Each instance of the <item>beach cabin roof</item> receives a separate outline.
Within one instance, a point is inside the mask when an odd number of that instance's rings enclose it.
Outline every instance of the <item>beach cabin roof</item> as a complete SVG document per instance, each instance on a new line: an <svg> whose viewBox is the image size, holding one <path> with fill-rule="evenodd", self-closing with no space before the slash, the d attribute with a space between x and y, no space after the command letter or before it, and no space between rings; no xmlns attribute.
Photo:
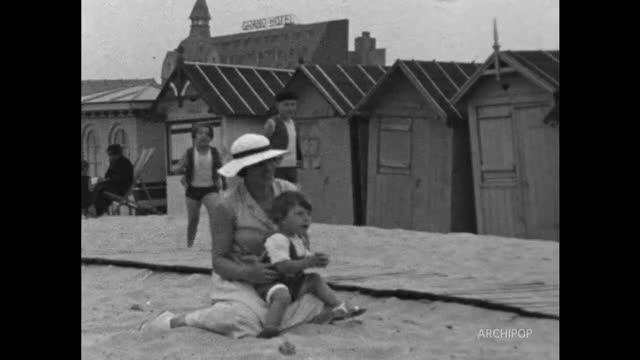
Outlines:
<svg viewBox="0 0 640 360"><path fill-rule="evenodd" d="M159 86L152 78L148 83L144 84L113 88L105 91L94 93L89 95L81 96L81 112L87 114L97 111L105 111L148 110L156 99L160 91Z"/></svg>
<svg viewBox="0 0 640 360"><path fill-rule="evenodd" d="M534 83L554 94L559 98L559 63L560 61L559 50L536 50L534 51L498 51L498 60L495 53L489 56L485 62L461 88L458 92L452 99L453 103L458 103L482 76L496 76L495 64L499 61L501 73L517 72Z"/></svg>
<svg viewBox="0 0 640 360"><path fill-rule="evenodd" d="M442 117L449 121L454 118L462 119L462 116L450 99L454 95L459 91L463 84L469 80L479 66L471 63L409 60L397 60L394 64L375 85L365 97L355 106L354 113L362 111L371 105L371 100L385 85L390 77L397 72L399 72L404 75L420 94L424 97L426 101L432 104Z"/></svg>
<svg viewBox="0 0 640 360"><path fill-rule="evenodd" d="M167 91L172 91L175 97L184 96L190 86L193 86L215 113L223 115L264 115L268 113L275 100L275 95L282 90L293 74L293 70L210 63L194 62L186 61L176 68L163 87L158 98L162 97Z"/></svg>
<svg viewBox="0 0 640 360"><path fill-rule="evenodd" d="M354 109L355 105L371 90L379 79L385 74L389 67L384 67L380 65L345 65L335 64L327 65L305 64L299 66L287 86L288 89L296 79L302 77L308 79L337 112L340 116L345 116Z"/></svg>
<svg viewBox="0 0 640 360"><path fill-rule="evenodd" d="M109 91L109 90L124 89L136 86L152 84L158 86L159 86L152 77L147 79L132 79L90 80L81 80L81 97L93 94Z"/></svg>
<svg viewBox="0 0 640 360"><path fill-rule="evenodd" d="M81 97L82 104L94 103L123 102L146 101L154 101L159 93L160 91L159 86L154 84L148 84L146 85L141 85L105 91Z"/></svg>

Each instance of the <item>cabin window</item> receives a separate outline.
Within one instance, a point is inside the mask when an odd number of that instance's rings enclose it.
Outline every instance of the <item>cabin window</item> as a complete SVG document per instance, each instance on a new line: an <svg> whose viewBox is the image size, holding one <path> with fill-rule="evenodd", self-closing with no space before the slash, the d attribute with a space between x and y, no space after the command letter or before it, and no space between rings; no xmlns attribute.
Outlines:
<svg viewBox="0 0 640 360"><path fill-rule="evenodd" d="M89 163L89 176L99 176L98 171L100 164L99 160L100 146L96 134L94 130L90 128L85 133L84 141L83 142L84 146L83 150L85 156L86 156L85 160Z"/></svg>
<svg viewBox="0 0 640 360"><path fill-rule="evenodd" d="M109 142L111 144L117 144L121 145L123 151L123 155L128 158L130 158L128 137L124 128L120 124L116 124L111 131Z"/></svg>
<svg viewBox="0 0 640 360"><path fill-rule="evenodd" d="M411 147L412 149L411 135L412 119L408 118L381 118L379 126L378 168L378 173L390 173L409 174L411 169Z"/></svg>
<svg viewBox="0 0 640 360"><path fill-rule="evenodd" d="M514 150L512 120L510 116L499 116L495 117L478 118L478 133L479 141L481 182L484 184L512 182L516 181L516 167Z"/></svg>

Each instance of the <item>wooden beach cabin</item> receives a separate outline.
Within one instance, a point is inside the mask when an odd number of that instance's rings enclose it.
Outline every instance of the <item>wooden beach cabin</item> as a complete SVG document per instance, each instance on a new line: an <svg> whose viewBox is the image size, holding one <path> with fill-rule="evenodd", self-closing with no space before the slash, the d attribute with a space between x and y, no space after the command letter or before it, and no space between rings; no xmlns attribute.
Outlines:
<svg viewBox="0 0 640 360"><path fill-rule="evenodd" d="M167 137L166 160L168 164L176 164L187 148L192 146L191 127L194 122L210 122L214 128L214 139L211 144L219 149L224 161L231 159L230 148L233 141L243 134L251 132L256 133L263 133L263 126L273 106L275 94L282 90L294 71L291 70L180 61L163 86L153 109L155 116L165 124ZM183 187L180 182L181 176L171 173L168 165L167 189L168 213L174 215L186 213Z"/></svg>
<svg viewBox="0 0 640 360"><path fill-rule="evenodd" d="M360 135L368 137L367 164L360 169L366 174L366 225L387 228L400 228L436 232L475 232L470 154L467 128L463 122L464 116L453 104L450 99L477 69L476 65L468 63L404 60L397 60L393 65L356 107L352 114L369 121L357 121Z"/></svg>
<svg viewBox="0 0 640 360"><path fill-rule="evenodd" d="M142 176L145 187L149 190L150 200L144 192L134 194L137 199L141 199L141 205L152 205L162 212L166 206L166 166L164 156L165 141L164 126L152 121L150 109L160 91L160 86L152 79L133 79L129 80L82 80L81 111L81 146L82 158L89 162L89 176L104 176L109 164L106 150L109 145L116 143L121 145L125 156L134 164L143 149L155 149L154 155L150 159Z"/></svg>
<svg viewBox="0 0 640 360"><path fill-rule="evenodd" d="M386 71L384 67L377 65L321 65L305 64L299 66L286 87L298 95L298 107L295 119L299 133L304 161L299 177L302 188L312 203L314 221L333 224L363 224L360 214L364 211L359 207L363 195L358 179L359 156L355 128L351 127L347 116Z"/></svg>
<svg viewBox="0 0 640 360"><path fill-rule="evenodd" d="M453 98L454 103L467 109L472 149L476 214L479 233L524 238L559 240L559 50L549 51L501 51L494 53Z"/></svg>

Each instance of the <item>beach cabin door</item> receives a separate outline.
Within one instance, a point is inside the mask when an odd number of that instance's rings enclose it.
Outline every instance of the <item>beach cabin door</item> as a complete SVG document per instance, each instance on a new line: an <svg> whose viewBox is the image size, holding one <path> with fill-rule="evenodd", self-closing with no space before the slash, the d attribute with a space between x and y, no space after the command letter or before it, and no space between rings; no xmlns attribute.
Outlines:
<svg viewBox="0 0 640 360"><path fill-rule="evenodd" d="M450 221L449 211L440 211L448 200L450 192L448 185L448 174L450 170L445 153L449 146L445 123L436 119L388 116L374 116L370 124L368 177L367 202L367 224L385 228L399 228L439 232L449 231Z"/></svg>
<svg viewBox="0 0 640 360"><path fill-rule="evenodd" d="M557 240L559 224L558 206L558 155L558 143L557 130L543 123L544 114L548 111L547 105L542 103L531 103L527 104L497 104L473 106L470 118L470 123L478 231L483 234L490 234L513 237Z"/></svg>

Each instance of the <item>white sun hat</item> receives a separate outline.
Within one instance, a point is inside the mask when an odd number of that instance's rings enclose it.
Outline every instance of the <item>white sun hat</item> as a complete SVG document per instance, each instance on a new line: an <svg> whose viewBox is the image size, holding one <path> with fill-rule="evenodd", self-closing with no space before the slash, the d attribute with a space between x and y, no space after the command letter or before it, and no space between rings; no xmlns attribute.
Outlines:
<svg viewBox="0 0 640 360"><path fill-rule="evenodd" d="M244 168L251 165L256 164L265 160L281 156L287 152L287 150L280 150L272 149L268 138L262 135L249 133L241 136L234 141L231 147L231 154L233 159L219 169L218 173L226 177L231 177L236 176L239 171Z"/></svg>

